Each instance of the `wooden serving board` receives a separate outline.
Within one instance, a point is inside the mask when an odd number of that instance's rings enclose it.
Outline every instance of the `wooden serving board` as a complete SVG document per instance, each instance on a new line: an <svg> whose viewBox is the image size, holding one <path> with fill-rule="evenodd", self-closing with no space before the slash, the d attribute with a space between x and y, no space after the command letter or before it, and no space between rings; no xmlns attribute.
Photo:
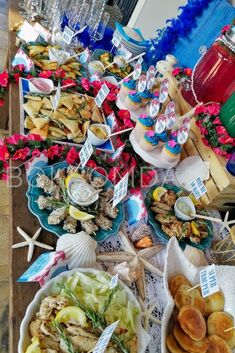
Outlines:
<svg viewBox="0 0 235 353"><path fill-rule="evenodd" d="M190 137L186 143L181 158L183 159L189 156L195 156L199 155L205 162L209 162L210 174L209 180L205 182L207 193L201 197L201 201L204 205L221 210L226 210L235 207L235 179L226 169L226 159L214 153L214 151L203 143L199 128L196 125L194 117L192 120ZM170 73L165 76L170 80L169 91L169 95L176 103L176 107L178 115L183 115L191 110L192 108L183 98L178 87L179 83Z"/></svg>

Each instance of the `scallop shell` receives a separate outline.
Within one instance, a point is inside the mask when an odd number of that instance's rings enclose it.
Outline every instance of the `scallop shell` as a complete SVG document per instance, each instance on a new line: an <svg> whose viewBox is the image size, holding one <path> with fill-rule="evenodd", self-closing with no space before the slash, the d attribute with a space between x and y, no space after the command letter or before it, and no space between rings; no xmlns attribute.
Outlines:
<svg viewBox="0 0 235 353"><path fill-rule="evenodd" d="M79 268L86 268L93 267L96 263L96 252L97 242L93 239L86 233L83 231L80 232L73 235L71 234L65 234L60 237L57 242L56 251L64 251L65 255L68 265L69 269Z"/></svg>
<svg viewBox="0 0 235 353"><path fill-rule="evenodd" d="M189 261L195 266L198 267L207 266L208 264L208 263L204 255L203 251L194 247L187 245L184 251L184 254Z"/></svg>

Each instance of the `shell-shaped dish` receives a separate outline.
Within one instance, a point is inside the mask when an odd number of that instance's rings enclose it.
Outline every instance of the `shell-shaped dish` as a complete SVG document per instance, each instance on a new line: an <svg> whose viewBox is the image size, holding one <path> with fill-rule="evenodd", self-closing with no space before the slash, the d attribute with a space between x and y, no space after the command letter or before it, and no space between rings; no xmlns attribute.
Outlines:
<svg viewBox="0 0 235 353"><path fill-rule="evenodd" d="M185 256L183 252L180 248L177 241L173 236L168 243L165 264L164 276L163 277L167 300L167 306L164 312L162 323L161 334L162 341L161 346L161 352L164 353L169 353L169 352L166 346L166 340L167 336L170 332L171 325L172 321L172 317L174 306L174 301L170 293L168 284L171 277L177 274L183 274L193 285L197 285L199 282L199 273L202 268L198 268L193 265ZM224 311L230 314L235 318L235 283L234 278L235 274L235 270L234 266L216 266L216 273L219 286L220 290L224 293L225 301Z"/></svg>
<svg viewBox="0 0 235 353"><path fill-rule="evenodd" d="M186 247L184 251L184 254L189 261L195 266L198 267L207 266L208 264L208 263L202 250L198 249L188 245L186 245Z"/></svg>
<svg viewBox="0 0 235 353"><path fill-rule="evenodd" d="M57 242L56 251L64 251L66 259L67 260L69 269L74 269L79 267L82 268L86 268L93 267L96 263L96 252L97 242L84 232L82 231L73 235L69 234L65 234L60 237Z"/></svg>
<svg viewBox="0 0 235 353"><path fill-rule="evenodd" d="M198 156L192 156L187 158L182 161L177 165L175 173L177 180L181 187L182 187L188 191L192 190L191 182L195 180L195 169L197 172L197 177L199 176L201 177L203 181L209 179L209 169L205 162Z"/></svg>

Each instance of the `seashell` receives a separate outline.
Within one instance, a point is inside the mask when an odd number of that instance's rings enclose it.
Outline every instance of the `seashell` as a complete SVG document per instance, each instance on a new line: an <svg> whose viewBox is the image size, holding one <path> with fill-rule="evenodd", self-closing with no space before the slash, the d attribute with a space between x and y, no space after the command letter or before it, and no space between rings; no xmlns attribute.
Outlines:
<svg viewBox="0 0 235 353"><path fill-rule="evenodd" d="M57 242L56 251L64 251L65 255L68 265L69 269L79 268L86 268L93 267L96 263L96 252L97 242L93 239L86 233L82 231L73 235L71 234L65 234L60 237Z"/></svg>
<svg viewBox="0 0 235 353"><path fill-rule="evenodd" d="M187 245L184 251L184 254L187 259L195 266L198 267L207 266L208 264L208 263L202 250L195 248L191 246Z"/></svg>
<svg viewBox="0 0 235 353"><path fill-rule="evenodd" d="M136 229L133 234L130 235L130 240L133 242L139 241L141 239L146 236L152 237L150 236L152 235L151 228L146 224L140 224Z"/></svg>
<svg viewBox="0 0 235 353"><path fill-rule="evenodd" d="M192 190L191 182L195 180L195 169L197 172L197 176L201 177L203 181L209 179L209 169L206 163L198 156L190 156L185 159L177 165L175 173L176 177L177 180L180 186L184 188L188 191Z"/></svg>

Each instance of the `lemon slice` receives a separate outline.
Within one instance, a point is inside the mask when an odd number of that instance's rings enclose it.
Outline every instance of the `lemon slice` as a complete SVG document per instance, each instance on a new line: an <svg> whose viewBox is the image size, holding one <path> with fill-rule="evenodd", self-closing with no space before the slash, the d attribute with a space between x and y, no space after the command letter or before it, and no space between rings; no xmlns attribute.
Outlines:
<svg viewBox="0 0 235 353"><path fill-rule="evenodd" d="M190 194L189 197L192 201L195 206L199 205L200 203L200 201L195 198L193 194Z"/></svg>
<svg viewBox="0 0 235 353"><path fill-rule="evenodd" d="M86 315L85 315L84 311L79 308L75 306L69 306L64 308L58 312L55 318L55 320L61 323L61 322L66 324L70 322L70 323L74 323L78 324L82 327L86 327L88 326L87 321Z"/></svg>
<svg viewBox="0 0 235 353"><path fill-rule="evenodd" d="M75 207L71 205L69 207L69 215L73 218L80 221L85 221L95 218L95 216L81 211Z"/></svg>
<svg viewBox="0 0 235 353"><path fill-rule="evenodd" d="M153 195L153 199L156 201L160 201L162 196L167 192L167 189L161 186L159 187L158 187L154 190Z"/></svg>
<svg viewBox="0 0 235 353"><path fill-rule="evenodd" d="M28 347L25 353L41 353L41 350L39 344L40 344L39 339L38 337L33 337L32 340L32 342Z"/></svg>
<svg viewBox="0 0 235 353"><path fill-rule="evenodd" d="M65 180L65 184L66 188L68 188L69 182L73 179L80 179L85 180L82 176L81 174L77 173L72 173L72 174L68 176Z"/></svg>

